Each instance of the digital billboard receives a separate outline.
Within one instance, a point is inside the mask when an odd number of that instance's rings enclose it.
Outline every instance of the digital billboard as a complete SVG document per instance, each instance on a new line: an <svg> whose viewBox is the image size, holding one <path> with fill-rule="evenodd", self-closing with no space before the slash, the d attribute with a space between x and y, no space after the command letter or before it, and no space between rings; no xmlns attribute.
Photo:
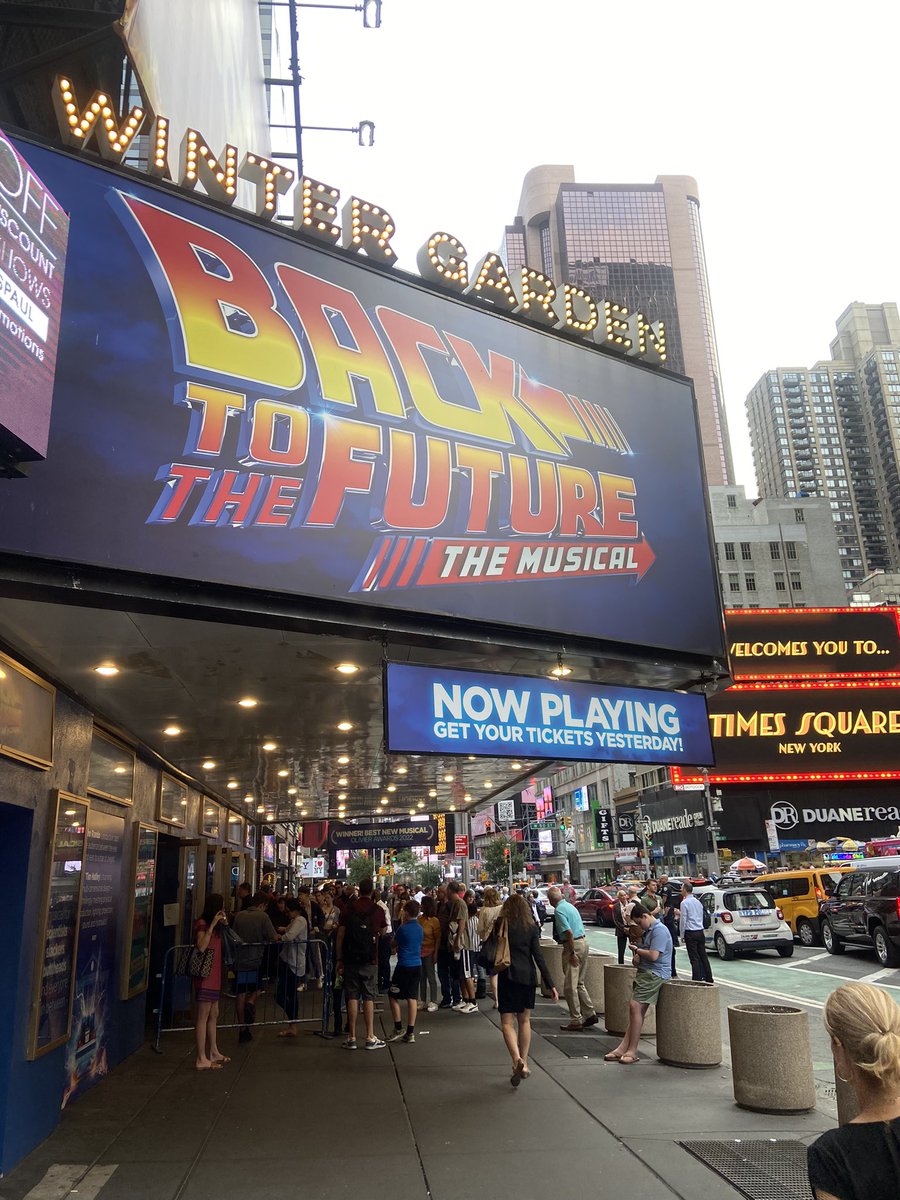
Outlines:
<svg viewBox="0 0 900 1200"><path fill-rule="evenodd" d="M0 548L50 558L410 612L437 614L719 658L724 648L693 397L689 382L516 319L298 233L189 199L171 187L136 179L61 152L28 147L29 158L73 218L51 455L39 478L22 481L5 496Z"/></svg>
<svg viewBox="0 0 900 1200"><path fill-rule="evenodd" d="M69 217L31 165L31 147L23 156L0 130L0 453L18 463L43 457L47 450L60 325Z"/></svg>
<svg viewBox="0 0 900 1200"><path fill-rule="evenodd" d="M900 681L852 681L737 684L709 699L709 720L716 765L707 777L711 783L730 783L900 779ZM675 785L703 781L703 775L688 768L673 767L672 776Z"/></svg>
<svg viewBox="0 0 900 1200"><path fill-rule="evenodd" d="M389 662L385 668L385 742L389 752L479 755L505 757L544 757L581 761L673 763L713 763L703 695L579 682L456 670Z"/></svg>
<svg viewBox="0 0 900 1200"><path fill-rule="evenodd" d="M757 609L726 610L725 622L732 676L737 680L831 677L872 678L900 675L900 626L897 608Z"/></svg>

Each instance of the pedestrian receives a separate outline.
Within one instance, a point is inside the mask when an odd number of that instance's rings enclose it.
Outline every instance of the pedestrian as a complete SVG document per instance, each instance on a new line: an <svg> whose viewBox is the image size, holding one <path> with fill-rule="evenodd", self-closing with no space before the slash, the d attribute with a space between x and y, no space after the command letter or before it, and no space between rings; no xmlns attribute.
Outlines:
<svg viewBox="0 0 900 1200"><path fill-rule="evenodd" d="M619 887L616 899L612 907L612 915L616 934L618 965L624 965L625 952L628 942L628 916L631 908L626 890Z"/></svg>
<svg viewBox="0 0 900 1200"><path fill-rule="evenodd" d="M208 976L194 979L196 1063L196 1070L221 1069L224 1064L231 1061L229 1057L221 1054L217 1046L217 1020L222 978L222 945L219 925L227 920L223 895L214 893L207 896L202 914L195 924L195 947L200 953L212 949L212 963Z"/></svg>
<svg viewBox="0 0 900 1200"><path fill-rule="evenodd" d="M640 1036L647 1010L651 1004L656 1005L662 984L671 977L671 935L655 914L638 903L631 913L631 919L639 924L643 932L641 944L635 947L632 962L638 969L629 1006L629 1026L618 1046L604 1057L606 1061L616 1061L627 1066L639 1061L638 1049Z"/></svg>
<svg viewBox="0 0 900 1200"><path fill-rule="evenodd" d="M297 1019L299 1012L299 992L306 990L307 952L309 925L305 907L299 899L287 898L285 902L285 910L289 918L289 923L281 938L278 973L276 983L276 1002L283 1010L289 1021L288 1027L277 1034L278 1038L295 1038L297 1034Z"/></svg>
<svg viewBox="0 0 900 1200"><path fill-rule="evenodd" d="M342 1030L342 1007L343 987L338 985L338 977L335 968L335 939L341 913L336 903L333 889L326 884L319 896L319 909L321 916L320 937L325 944L326 963L329 969L332 998L332 1014L334 1034L338 1035Z"/></svg>
<svg viewBox="0 0 900 1200"><path fill-rule="evenodd" d="M653 911L658 908L660 903L659 892L659 884L655 878L651 878L647 882L646 888L640 898L642 905L649 911Z"/></svg>
<svg viewBox="0 0 900 1200"><path fill-rule="evenodd" d="M462 999L461 990L462 946L468 911L462 897L463 887L455 880L450 880L447 886L446 943L447 954L446 963L451 1002L449 1006L458 1012L468 1011L468 1003Z"/></svg>
<svg viewBox="0 0 900 1200"><path fill-rule="evenodd" d="M458 1011L465 1012L470 1014L479 1011L475 1002L476 994L476 977L477 973L476 956L481 944L477 929L477 918L478 910L475 903L475 897L473 891L466 891L462 899L466 909L466 916L463 927L460 961L460 987L462 1004Z"/></svg>
<svg viewBox="0 0 900 1200"><path fill-rule="evenodd" d="M236 890L233 914L234 915L250 906L253 893L249 882L243 880L238 886Z"/></svg>
<svg viewBox="0 0 900 1200"><path fill-rule="evenodd" d="M394 923L389 905L376 890L373 894L373 901L382 910L385 920L385 925L379 938L378 951L378 976L377 985L379 993L385 993L389 990L391 981L391 952ZM399 924L399 920L395 923Z"/></svg>
<svg viewBox="0 0 900 1200"><path fill-rule="evenodd" d="M662 874L659 879L659 898L662 910L660 918L672 937L673 947L671 968L672 972L671 978L677 978L676 959L676 950L679 943L678 928L678 920L676 912L680 898L680 890L677 885L670 883L668 874Z"/></svg>
<svg viewBox="0 0 900 1200"><path fill-rule="evenodd" d="M486 941L493 929L502 907L502 903L499 894L495 888L489 886L484 889L482 906L479 910L477 931L480 942ZM495 969L488 969L487 973L493 1001L493 1008L498 1010L498 976Z"/></svg>
<svg viewBox="0 0 900 1200"><path fill-rule="evenodd" d="M824 1024L830 1036L835 1068L841 1081L852 1085L860 1111L850 1122L824 1133L807 1148L807 1163L810 1186L817 1200L895 1200L900 1188L900 1005L882 989L866 983L852 982L838 987L825 1001Z"/></svg>
<svg viewBox="0 0 900 1200"><path fill-rule="evenodd" d="M424 938L424 931L418 920L420 905L414 900L407 900L400 915L400 925L396 928L393 940L397 955L397 963L392 976L389 994L389 1001L394 1023L394 1033L387 1038L388 1042L400 1041L407 1044L414 1044L417 1007L422 965L421 951ZM406 1001L407 1023L404 1031L401 1018L401 1001Z"/></svg>
<svg viewBox="0 0 900 1200"><path fill-rule="evenodd" d="M418 920L423 929L423 940L421 950L422 966L420 980L420 1002L423 1007L427 1006L427 1012L437 1011L437 981L435 971L435 961L441 937L441 926L436 914L437 908L434 898L426 894L422 901Z"/></svg>
<svg viewBox="0 0 900 1200"><path fill-rule="evenodd" d="M548 899L554 911L553 921L554 939L562 945L562 966L564 974L564 993L569 1010L570 1019L568 1024L560 1026L565 1031L580 1031L596 1024L600 1021L585 983L589 950L581 915L572 903L564 899L558 886L548 889Z"/></svg>
<svg viewBox="0 0 900 1200"><path fill-rule="evenodd" d="M522 1080L529 1077L528 1058L531 1040L531 1012L534 1007L538 971L551 998L557 1001L558 995L540 948L540 932L533 919L527 902L521 895L513 894L506 899L497 920L498 929L508 937L510 963L508 967L500 970L498 978L498 999L502 1034L513 1064L513 1069L510 1081L513 1087L518 1087Z"/></svg>
<svg viewBox="0 0 900 1200"><path fill-rule="evenodd" d="M252 1040L250 1026L255 1020L255 1010L260 984L260 969L267 944L275 943L279 937L266 912L268 897L261 892L250 898L250 903L234 915L232 925L233 931L244 944L237 947L235 955L235 1006L236 1020L239 1027L238 1041L243 1044Z"/></svg>
<svg viewBox="0 0 900 1200"><path fill-rule="evenodd" d="M693 896L693 884L686 880L681 887L681 901L678 913L681 937L685 944L691 966L693 981L710 983L714 982L705 944L704 907L698 899Z"/></svg>
<svg viewBox="0 0 900 1200"><path fill-rule="evenodd" d="M384 914L372 899L373 883L372 878L365 878L359 883L359 896L348 902L340 919L336 942L337 970L342 977L347 1010L348 1036L342 1046L351 1050L357 1050L356 1030L360 999L362 1001L366 1035L366 1050L384 1049L385 1042L376 1036L374 1030L374 1007L376 988L378 940L384 925Z"/></svg>
<svg viewBox="0 0 900 1200"><path fill-rule="evenodd" d="M547 918L546 908L537 891L531 891L530 894L526 892L525 894L527 898L535 921L541 929Z"/></svg>

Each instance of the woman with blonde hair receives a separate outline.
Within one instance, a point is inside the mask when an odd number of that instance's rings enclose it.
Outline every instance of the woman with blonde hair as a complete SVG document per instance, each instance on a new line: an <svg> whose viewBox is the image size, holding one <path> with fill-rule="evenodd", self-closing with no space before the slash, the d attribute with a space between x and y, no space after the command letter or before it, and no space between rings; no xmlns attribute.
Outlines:
<svg viewBox="0 0 900 1200"><path fill-rule="evenodd" d="M824 1026L830 1035L836 1071L841 1080L853 1084L860 1112L849 1124L827 1132L808 1148L808 1169L811 1188L817 1200L895 1200L900 1192L900 1007L884 990L865 983L849 983L834 990L825 1003Z"/></svg>
<svg viewBox="0 0 900 1200"><path fill-rule="evenodd" d="M485 942L490 935L502 907L501 897L495 888L489 886L484 889L482 906L478 913L477 933L481 943ZM493 999L493 1008L498 1009L497 978L497 971L488 969L487 974Z"/></svg>
<svg viewBox="0 0 900 1200"><path fill-rule="evenodd" d="M553 1000L558 1000L558 996L540 948L540 931L523 896L514 893L504 902L497 920L497 925L506 929L509 944L510 964L499 972L498 997L502 1034L513 1063L513 1071L510 1081L513 1087L518 1087L522 1080L529 1077L528 1056L531 1040L530 1015L534 1007L538 971Z"/></svg>

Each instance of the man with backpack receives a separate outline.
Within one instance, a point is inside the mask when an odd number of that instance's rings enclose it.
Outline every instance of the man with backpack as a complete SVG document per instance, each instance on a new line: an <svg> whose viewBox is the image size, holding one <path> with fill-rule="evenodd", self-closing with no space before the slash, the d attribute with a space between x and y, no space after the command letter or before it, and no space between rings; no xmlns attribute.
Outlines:
<svg viewBox="0 0 900 1200"><path fill-rule="evenodd" d="M342 977L348 1022L348 1038L342 1045L349 1050L357 1050L356 1029L360 998L363 1003L367 1050L383 1049L386 1043L374 1034L374 1005L377 987L378 944L386 925L384 911L372 900L373 882L369 877L359 883L359 896L347 903L341 915L336 938L336 968L338 977Z"/></svg>

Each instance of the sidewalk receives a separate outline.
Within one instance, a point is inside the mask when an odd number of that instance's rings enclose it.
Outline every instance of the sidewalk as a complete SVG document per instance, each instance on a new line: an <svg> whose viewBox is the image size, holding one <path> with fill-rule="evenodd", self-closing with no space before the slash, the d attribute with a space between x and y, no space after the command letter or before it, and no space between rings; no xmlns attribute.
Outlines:
<svg viewBox="0 0 900 1200"><path fill-rule="evenodd" d="M405 1200L457 1200L474 1189L486 1196L628 1196L640 1200L703 1196L703 1200L734 1200L742 1194L675 1143L681 1139L813 1139L834 1122L821 1112L787 1118L749 1114L734 1106L729 1070L682 1071L657 1063L652 1039L641 1043L642 1061L630 1068L602 1062L602 1054L619 1040L594 1031L549 1042L538 1031L558 1033L566 1013L562 1006L538 999L530 1078L516 1091L509 1084L510 1066L494 1012L484 1006L481 1015L443 1011L420 1014L416 1045L395 1044L379 1052L350 1052L308 1033L293 1041L276 1039L273 1029L258 1030L251 1045L238 1046L231 1033L222 1038L222 1049L234 1059L220 1072L196 1073L188 1035L164 1038L162 1057L143 1049L69 1109L55 1134L0 1183L0 1199L55 1200L233 1200L296 1188L325 1200L358 1200L361 1187L387 1185Z"/></svg>

